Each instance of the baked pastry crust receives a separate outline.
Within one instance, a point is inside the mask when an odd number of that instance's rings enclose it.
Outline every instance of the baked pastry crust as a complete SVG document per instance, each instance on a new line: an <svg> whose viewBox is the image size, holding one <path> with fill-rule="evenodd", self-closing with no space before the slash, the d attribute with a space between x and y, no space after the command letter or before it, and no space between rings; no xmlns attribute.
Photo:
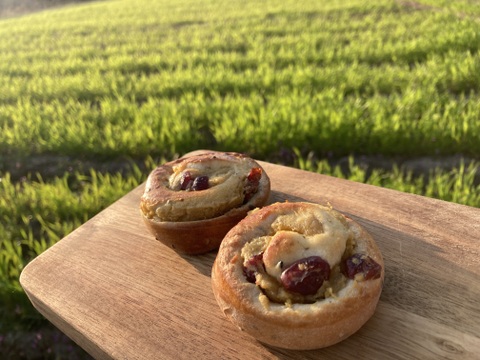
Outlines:
<svg viewBox="0 0 480 360"><path fill-rule="evenodd" d="M220 247L212 269L212 286L215 297L222 311L229 320L261 342L276 347L301 350L322 348L340 342L359 330L373 314L380 296L384 279L384 264L381 252L371 236L355 221L327 207L306 202L288 203L273 204L253 211L227 234ZM317 250L309 248L297 249L291 245L300 242L297 235L307 239L308 244L319 249L319 255L326 238L337 237L343 244L321 256L335 262L338 251L342 251L340 263L333 264L331 275L321 290L315 295L294 294L293 298L284 296L276 297L277 290L266 290L260 287L265 285L262 274L266 272L268 277L278 280L278 276L269 261L282 258L282 254L292 262L292 252L299 257L310 256ZM380 266L374 278L366 280L360 273L351 280L339 271L346 258L354 254L366 254ZM248 261L244 256L251 256L254 251L263 253L262 266L253 283L246 278L245 265ZM280 294L285 292L279 284ZM274 240L283 237L280 241Z"/></svg>
<svg viewBox="0 0 480 360"><path fill-rule="evenodd" d="M156 239L182 253L191 254L200 254L217 249L225 234L254 208L264 205L269 198L270 190L270 181L266 173L256 161L243 154L231 152L213 152L178 159L159 166L149 174L140 203L141 214L147 227ZM199 177L207 177L208 187L195 191L190 182L187 189L185 183L185 173L193 180Z"/></svg>

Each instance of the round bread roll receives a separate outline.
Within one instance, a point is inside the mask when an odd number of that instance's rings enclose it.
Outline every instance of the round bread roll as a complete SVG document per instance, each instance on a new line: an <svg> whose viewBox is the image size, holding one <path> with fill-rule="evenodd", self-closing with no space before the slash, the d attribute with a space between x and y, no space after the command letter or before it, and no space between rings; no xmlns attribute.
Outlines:
<svg viewBox="0 0 480 360"><path fill-rule="evenodd" d="M260 165L250 157L237 153L212 152L179 159L163 164L152 171L147 179L144 192L141 198L140 207L144 222L156 239L182 253L189 254L200 254L217 249L225 234L254 208L264 205L269 198L270 190L270 180Z"/></svg>
<svg viewBox="0 0 480 360"><path fill-rule="evenodd" d="M316 349L326 347L342 341L360 329L373 314L381 293L384 276L384 262L380 251L373 239L358 223L328 207L306 202L290 202L272 204L261 209L254 210L228 233L221 244L212 269L212 286L215 297L222 311L229 320L261 342L276 347L299 350Z"/></svg>

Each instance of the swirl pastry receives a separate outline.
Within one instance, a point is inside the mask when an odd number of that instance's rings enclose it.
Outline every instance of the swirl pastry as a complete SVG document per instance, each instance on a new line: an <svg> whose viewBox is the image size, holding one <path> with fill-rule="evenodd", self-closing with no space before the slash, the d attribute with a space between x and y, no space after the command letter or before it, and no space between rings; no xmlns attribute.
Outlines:
<svg viewBox="0 0 480 360"><path fill-rule="evenodd" d="M242 154L235 153L211 152L169 162L158 167L149 174L141 200L140 207L145 223L156 239L180 252L190 254L200 254L216 249L227 232L251 210L264 204L268 199L270 192L270 180L260 165L252 159Z"/></svg>
<svg viewBox="0 0 480 360"><path fill-rule="evenodd" d="M328 207L306 202L286 203L273 204L253 211L227 234L220 247L212 269L212 286L215 297L223 313L236 325L263 343L282 348L302 350L322 348L340 342L360 329L373 314L381 293L384 276L384 263L379 249L373 239L358 223Z"/></svg>

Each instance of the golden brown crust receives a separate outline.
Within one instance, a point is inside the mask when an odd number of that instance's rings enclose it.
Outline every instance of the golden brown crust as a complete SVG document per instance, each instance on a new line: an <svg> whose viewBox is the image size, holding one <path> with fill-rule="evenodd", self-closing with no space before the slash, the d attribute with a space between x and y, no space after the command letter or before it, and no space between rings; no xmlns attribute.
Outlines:
<svg viewBox="0 0 480 360"><path fill-rule="evenodd" d="M344 218L345 224L355 239L355 252L367 254L381 266L381 274L379 278L361 281L353 280L346 280L346 285L332 296L310 303L302 303L284 304L271 301L257 285L247 281L243 271L244 260L241 255L242 249L247 242L271 232L271 225L278 214L290 211L299 213L320 205L305 203L277 203L251 213L229 232L222 243L212 269L212 286L215 297L223 313L235 324L261 342L277 347L302 350L326 347L343 340L358 330L373 314L380 296L384 277L384 265L381 253L371 236L357 223L348 218Z"/></svg>
<svg viewBox="0 0 480 360"><path fill-rule="evenodd" d="M256 161L242 154L236 153L211 152L169 162L158 167L151 172L147 180L144 193L141 198L140 207L144 222L156 239L180 252L188 254L200 254L216 249L226 233L252 209L264 205L269 198L270 190L270 181L266 173ZM199 191L187 191L178 189L181 175L186 171L198 175L205 175L209 177L210 188ZM249 171L254 168L259 169L261 176L258 183L258 188L251 198L245 202L244 195Z"/></svg>

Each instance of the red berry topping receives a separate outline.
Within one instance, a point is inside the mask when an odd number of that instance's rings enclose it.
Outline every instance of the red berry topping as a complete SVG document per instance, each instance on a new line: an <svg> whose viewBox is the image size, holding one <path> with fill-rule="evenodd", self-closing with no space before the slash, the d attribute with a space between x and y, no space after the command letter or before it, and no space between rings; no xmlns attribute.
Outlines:
<svg viewBox="0 0 480 360"><path fill-rule="evenodd" d="M191 188L193 184L194 179L193 179L192 175L189 171L185 171L182 175L180 181L180 189L183 190L187 190Z"/></svg>
<svg viewBox="0 0 480 360"><path fill-rule="evenodd" d="M358 253L353 255L348 258L343 262L342 271L345 276L350 279L354 279L357 274L363 274L363 278L366 280L379 278L381 275L382 268L377 262L367 255Z"/></svg>
<svg viewBox="0 0 480 360"><path fill-rule="evenodd" d="M281 280L282 284L286 290L303 295L314 295L320 288L323 284L325 280L329 279L330 275L330 267L328 263L319 256L311 256L297 261L284 270L281 276Z"/></svg>
<svg viewBox="0 0 480 360"><path fill-rule="evenodd" d="M192 186L192 190L196 191L205 190L209 188L209 177L207 176L198 176L194 181Z"/></svg>
<svg viewBox="0 0 480 360"><path fill-rule="evenodd" d="M255 274L258 273L260 266L263 266L263 253L260 253L255 255L251 258L246 261L243 266L243 273L246 278L248 282L254 283L256 282L256 278Z"/></svg>
<svg viewBox="0 0 480 360"><path fill-rule="evenodd" d="M262 169L258 167L256 168L252 168L248 174L245 186L244 195L244 203L247 203L253 196L258 190L259 183L262 175Z"/></svg>
<svg viewBox="0 0 480 360"><path fill-rule="evenodd" d="M209 177L205 175L196 177L196 178L188 171L186 171L182 173L180 180L180 190L186 190L186 191L190 190L197 191L204 190L209 188Z"/></svg>
<svg viewBox="0 0 480 360"><path fill-rule="evenodd" d="M248 181L252 183L257 183L260 181L262 174L262 169L260 168L252 168L248 176L247 177Z"/></svg>

